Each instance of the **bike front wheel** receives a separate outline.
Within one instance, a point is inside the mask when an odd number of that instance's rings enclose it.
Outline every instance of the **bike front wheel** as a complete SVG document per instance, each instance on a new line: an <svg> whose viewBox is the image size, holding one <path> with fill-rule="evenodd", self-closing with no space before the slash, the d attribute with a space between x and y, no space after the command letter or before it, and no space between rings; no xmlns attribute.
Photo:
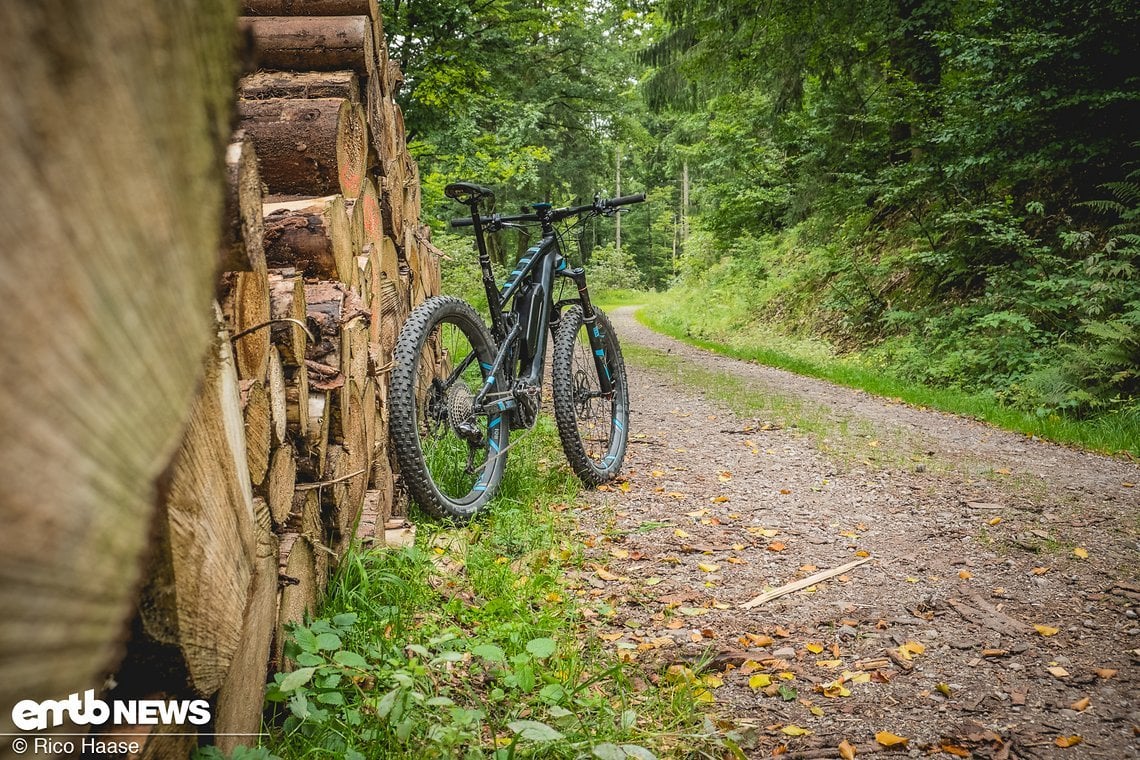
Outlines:
<svg viewBox="0 0 1140 760"><path fill-rule="evenodd" d="M396 346L389 398L391 434L402 478L416 504L433 515L467 522L493 497L502 477L510 427L502 411L490 414L475 405L476 395L489 385L488 401L496 398L496 383L489 379L495 353L493 340L475 310L468 303L453 297L432 297L415 309L403 326Z"/></svg>
<svg viewBox="0 0 1140 760"><path fill-rule="evenodd" d="M554 345L552 371L553 400L557 425L565 454L574 472L586 485L593 486L613 480L619 473L625 455L628 437L629 401L624 362L615 331L603 311L594 308L596 319L592 328L586 323L581 306L573 306L564 313L559 321ZM601 340L603 356L596 356L590 341L589 329L597 330ZM604 393L599 372L608 373L611 389Z"/></svg>

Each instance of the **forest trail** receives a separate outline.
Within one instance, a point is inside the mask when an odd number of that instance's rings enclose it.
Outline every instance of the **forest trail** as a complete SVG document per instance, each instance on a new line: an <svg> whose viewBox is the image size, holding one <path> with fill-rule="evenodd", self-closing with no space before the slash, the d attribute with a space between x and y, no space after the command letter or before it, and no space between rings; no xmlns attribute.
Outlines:
<svg viewBox="0 0 1140 760"><path fill-rule="evenodd" d="M849 742L861 756L887 750L891 735L907 739L910 753L983 758L1140 758L1140 577L1140 466L1044 443L954 416L915 408L812 379L715 355L657 334L638 324L627 306L611 315L627 355L631 390L631 443L623 481L592 497L579 516L589 559L577 582L591 598L607 644L643 665L647 680L674 664L667 678L701 678L712 716L754 757L768 757L782 745L788 757L842 757L840 742ZM747 610L740 606L761 592L863 557L870 562L829 580ZM694 372L710 391L692 385Z"/></svg>

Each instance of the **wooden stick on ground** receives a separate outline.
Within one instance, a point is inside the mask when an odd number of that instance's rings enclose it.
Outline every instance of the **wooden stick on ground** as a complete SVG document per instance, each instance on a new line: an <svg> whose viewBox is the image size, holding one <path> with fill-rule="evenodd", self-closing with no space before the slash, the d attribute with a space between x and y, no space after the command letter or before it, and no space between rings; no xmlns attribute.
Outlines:
<svg viewBox="0 0 1140 760"><path fill-rule="evenodd" d="M740 605L741 609L750 609L782 596L801 590L822 581L842 574L854 568L871 561L872 557L865 557L832 569L820 571L804 578L763 593Z"/></svg>

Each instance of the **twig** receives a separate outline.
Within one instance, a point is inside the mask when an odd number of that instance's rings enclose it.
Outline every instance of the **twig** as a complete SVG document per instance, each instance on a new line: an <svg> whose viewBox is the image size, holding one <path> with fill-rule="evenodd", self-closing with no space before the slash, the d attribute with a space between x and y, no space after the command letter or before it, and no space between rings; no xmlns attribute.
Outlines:
<svg viewBox="0 0 1140 760"><path fill-rule="evenodd" d="M872 557L865 557L832 569L820 571L797 581L785 585L773 590L765 592L740 605L740 609L750 609L780 597L808 587L816 583L842 574L854 568L871 561Z"/></svg>
<svg viewBox="0 0 1140 760"><path fill-rule="evenodd" d="M317 489L326 486L349 480L367 472L367 469L365 468L334 479L312 483L300 484L296 485L294 490L299 491Z"/></svg>
<svg viewBox="0 0 1140 760"><path fill-rule="evenodd" d="M250 327L235 334L230 337L231 343L246 335L277 323L292 323L300 327L308 338L310 342L315 343L317 342L305 323L295 318L276 318Z"/></svg>

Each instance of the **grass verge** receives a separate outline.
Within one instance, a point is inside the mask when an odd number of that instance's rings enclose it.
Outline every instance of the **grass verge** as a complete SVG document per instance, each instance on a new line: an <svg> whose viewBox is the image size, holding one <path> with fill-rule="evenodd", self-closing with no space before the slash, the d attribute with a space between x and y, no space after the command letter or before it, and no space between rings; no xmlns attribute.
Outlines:
<svg viewBox="0 0 1140 760"><path fill-rule="evenodd" d="M665 319L654 303L660 301L651 297L649 306L638 310L636 317L647 327L695 346L735 358L751 361L851 387L889 398L896 398L914 406L931 408L981 420L1005 429L1060 443L1072 444L1104 453L1140 456L1140 414L1126 412L1105 415L1089 420L1078 420L1057 415L1043 417L1002 405L991 395L925 385L898 377L880 367L868 367L853 359L838 357L816 344L779 337L766 346L766 333L744 331L732 336L717 336L720 340L710 340L690 335L687 326L672 319Z"/></svg>
<svg viewBox="0 0 1140 760"><path fill-rule="evenodd" d="M563 575L583 562L567 515L579 487L562 458L553 422L544 417L533 432L517 439L501 492L485 518L461 527L419 518L416 546L390 551L354 551L344 559L317 619L294 629L286 652L295 669L275 675L268 694L273 714L265 747L239 754L244 758L334 758L352 760L388 758L596 758L713 757L701 750L715 741L702 731L703 719L685 684L647 688L614 653L604 649L592 631L588 602L563 583ZM200 751L201 760L221 756Z"/></svg>

